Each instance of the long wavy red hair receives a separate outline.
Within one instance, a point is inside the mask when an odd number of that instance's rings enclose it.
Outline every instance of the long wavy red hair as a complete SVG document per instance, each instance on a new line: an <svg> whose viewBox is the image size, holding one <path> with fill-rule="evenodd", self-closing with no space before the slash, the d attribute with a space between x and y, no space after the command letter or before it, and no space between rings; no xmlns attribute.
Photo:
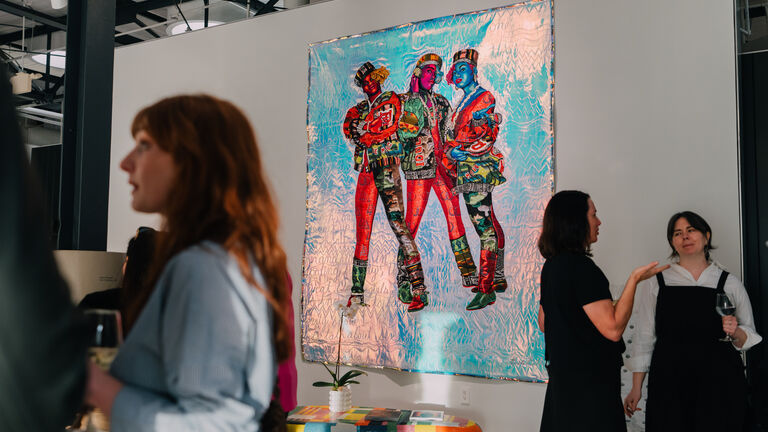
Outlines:
<svg viewBox="0 0 768 432"><path fill-rule="evenodd" d="M253 129L242 111L231 103L208 95L182 95L164 99L140 111L133 120L131 131L134 136L142 130L151 136L160 148L172 155L178 173L163 216L166 234L158 238L156 260L150 271L148 293L152 289L166 263L177 253L204 240L211 240L220 244L237 260L241 273L252 286L263 294L274 310L273 332L278 361L288 358L291 343L286 313L287 303L291 301L286 289L286 255L278 239L278 215L262 168L261 159ZM144 294L127 307L127 319L135 319L149 296ZM249 263L252 258L263 275L266 286L261 286L255 279Z"/></svg>

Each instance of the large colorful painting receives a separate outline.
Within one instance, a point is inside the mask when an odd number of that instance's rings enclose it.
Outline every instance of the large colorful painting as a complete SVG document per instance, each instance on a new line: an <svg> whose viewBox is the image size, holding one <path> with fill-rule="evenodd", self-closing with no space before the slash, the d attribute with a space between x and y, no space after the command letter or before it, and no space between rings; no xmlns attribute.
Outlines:
<svg viewBox="0 0 768 432"><path fill-rule="evenodd" d="M541 258L536 247L543 210L553 190L552 63L552 7L550 1L529 1L506 7L413 23L375 32L311 44L309 54L307 214L303 277L302 340L304 358L311 361L336 361L339 326L338 303L363 305L355 320L345 325L341 345L342 363L416 371L535 381L546 380L543 337L536 325Z"/></svg>

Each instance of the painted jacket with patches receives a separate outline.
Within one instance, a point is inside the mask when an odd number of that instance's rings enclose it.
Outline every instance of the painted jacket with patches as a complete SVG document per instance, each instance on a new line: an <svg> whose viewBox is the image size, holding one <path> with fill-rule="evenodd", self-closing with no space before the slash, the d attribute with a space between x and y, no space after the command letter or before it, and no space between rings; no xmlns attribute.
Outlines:
<svg viewBox="0 0 768 432"><path fill-rule="evenodd" d="M499 125L501 121L501 115L494 112L495 104L495 99L490 92L478 87L477 94L458 106L456 111L452 115L448 127L444 162L448 171L456 174L456 185L453 189L454 193L475 192L490 192L494 186L504 183L506 179L503 175L503 155L494 147L499 131ZM458 147L468 153L467 158L462 161L453 160L449 151L454 147Z"/></svg>
<svg viewBox="0 0 768 432"><path fill-rule="evenodd" d="M450 114L450 104L446 98L439 94L414 93L410 92L400 96L402 102L403 112L398 125L398 135L403 145L404 153L401 166L406 179L426 179L435 177L436 165L443 157L446 127ZM432 108L427 105L428 99L432 101Z"/></svg>
<svg viewBox="0 0 768 432"><path fill-rule="evenodd" d="M365 99L347 111L343 126L344 135L355 144L354 156L355 170L363 172L370 172L374 168L398 163L403 153L402 146L397 136L397 128L401 110L401 102L399 96L391 91L381 93L372 103Z"/></svg>

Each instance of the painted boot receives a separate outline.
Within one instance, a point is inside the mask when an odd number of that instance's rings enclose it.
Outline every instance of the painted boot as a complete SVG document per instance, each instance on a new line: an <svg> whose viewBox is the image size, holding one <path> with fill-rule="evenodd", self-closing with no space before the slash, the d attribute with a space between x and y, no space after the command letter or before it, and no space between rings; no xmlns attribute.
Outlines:
<svg viewBox="0 0 768 432"><path fill-rule="evenodd" d="M504 293L507 289L507 282L505 277L504 268L504 248L499 248L497 254L497 258L494 276L493 285L494 291L498 293Z"/></svg>
<svg viewBox="0 0 768 432"><path fill-rule="evenodd" d="M423 270L421 264L420 259L418 256L411 262L406 262L406 269L412 289L412 300L407 308L408 312L413 312L423 310L428 304L428 294L424 282Z"/></svg>
<svg viewBox="0 0 768 432"><path fill-rule="evenodd" d="M479 310L496 302L496 296L493 286L493 282L496 266L497 256L495 252L482 249L481 253L478 291L475 296L466 307L468 311Z"/></svg>
<svg viewBox="0 0 768 432"><path fill-rule="evenodd" d="M506 291L508 285L505 277L504 268L504 249L498 249L496 265L495 269L493 282L492 284L495 292L502 293ZM472 288L472 292L476 293L480 290L476 287Z"/></svg>
<svg viewBox="0 0 768 432"><path fill-rule="evenodd" d="M349 307L353 302L357 303L361 305L365 305L364 298L364 285L367 272L367 260L362 260L354 259L352 273L352 283L351 294L348 300L347 306Z"/></svg>
<svg viewBox="0 0 768 432"><path fill-rule="evenodd" d="M464 287L473 289L477 287L478 282L477 269L472 257L472 255L465 235L454 240L451 240L451 246L457 265L462 277L462 283Z"/></svg>
<svg viewBox="0 0 768 432"><path fill-rule="evenodd" d="M405 304L409 304L412 302L413 298L411 291L411 284L407 272L405 264L404 254L402 249L399 249L397 259L397 274L396 278L397 288L397 296L399 301Z"/></svg>

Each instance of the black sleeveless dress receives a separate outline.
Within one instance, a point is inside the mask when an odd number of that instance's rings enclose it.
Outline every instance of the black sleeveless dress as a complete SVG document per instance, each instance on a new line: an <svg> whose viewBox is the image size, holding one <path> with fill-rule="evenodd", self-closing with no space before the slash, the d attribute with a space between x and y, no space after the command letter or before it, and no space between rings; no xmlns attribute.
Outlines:
<svg viewBox="0 0 768 432"><path fill-rule="evenodd" d="M724 335L721 318L715 310L716 294L723 293L728 273L723 271L716 288L696 286L666 286L662 274L657 274L659 288L655 316L656 339L648 377L648 393L646 411L646 432L674 431L678 432L742 431L746 406L746 382L743 363L740 355L730 342L719 341Z"/></svg>
<svg viewBox="0 0 768 432"><path fill-rule="evenodd" d="M545 340L549 377L540 429L541 432L626 432L626 424L620 393L620 370L622 363L621 355L625 347L623 341L613 342L603 336L592 323L584 311L583 306L599 300L612 300L607 277L587 255L564 253L548 259L543 266L541 277L541 305L545 314Z"/></svg>

